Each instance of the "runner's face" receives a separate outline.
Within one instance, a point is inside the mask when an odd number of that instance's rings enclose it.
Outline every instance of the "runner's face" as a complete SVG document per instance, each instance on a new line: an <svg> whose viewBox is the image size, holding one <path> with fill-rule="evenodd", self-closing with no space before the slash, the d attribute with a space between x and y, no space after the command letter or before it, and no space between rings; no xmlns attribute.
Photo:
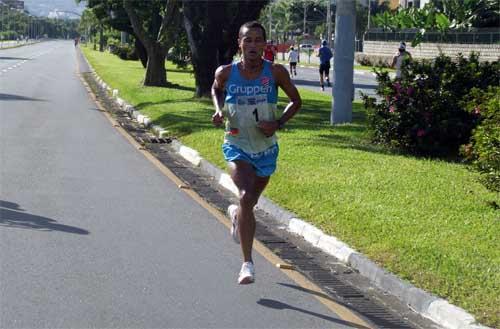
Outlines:
<svg viewBox="0 0 500 329"><path fill-rule="evenodd" d="M251 28L249 29L244 29L242 34L239 40L239 46L243 55L243 59L253 60L261 58L264 49L266 45L266 41L264 37L261 29L257 28Z"/></svg>

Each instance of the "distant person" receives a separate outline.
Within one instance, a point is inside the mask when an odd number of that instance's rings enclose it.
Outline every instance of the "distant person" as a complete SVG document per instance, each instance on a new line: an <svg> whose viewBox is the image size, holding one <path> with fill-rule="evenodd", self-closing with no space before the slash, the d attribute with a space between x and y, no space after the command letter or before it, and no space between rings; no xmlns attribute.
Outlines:
<svg viewBox="0 0 500 329"><path fill-rule="evenodd" d="M293 48L295 47L291 47L289 53L288 52L288 57L290 69L290 75L293 76L293 75L297 76L296 68L298 60L298 52Z"/></svg>
<svg viewBox="0 0 500 329"><path fill-rule="evenodd" d="M407 59L411 60L412 58L411 54L407 51L406 50L406 46L405 42L401 42L399 46L398 51L393 58L393 60L391 66L392 68L396 68L396 78L400 79L401 77L402 79L402 70L401 72L402 65L405 59Z"/></svg>
<svg viewBox="0 0 500 329"><path fill-rule="evenodd" d="M79 37L75 37L74 40L74 46L77 47L79 43L80 39Z"/></svg>
<svg viewBox="0 0 500 329"><path fill-rule="evenodd" d="M264 50L264 59L268 60L269 61L274 62L275 58L277 54L277 48L274 44L274 40L270 40L268 44L266 46Z"/></svg>
<svg viewBox="0 0 500 329"><path fill-rule="evenodd" d="M274 64L264 59L262 55L266 44L266 30L260 23L254 21L243 24L239 29L238 45L242 55L240 61L221 66L216 70L212 90L212 97L215 109L212 121L215 126L219 126L226 121L226 127L222 151L230 169L231 177L239 192L239 203L228 207L228 214L232 222L231 234L235 242L241 243L243 262L238 279L239 284L254 283L255 273L252 255L252 249L256 226L254 208L276 168L279 150L276 132L292 118L301 107L301 98L285 67L280 64ZM278 98L278 87L283 90L289 101L281 115L277 112Z"/></svg>
<svg viewBox="0 0 500 329"><path fill-rule="evenodd" d="M322 41L322 46L319 48L318 52L318 56L320 60L319 72L320 76L320 82L321 90L324 91L324 79L326 79L326 81L329 88L331 85L329 78L330 62L330 61L333 56L332 50L328 47L326 39Z"/></svg>

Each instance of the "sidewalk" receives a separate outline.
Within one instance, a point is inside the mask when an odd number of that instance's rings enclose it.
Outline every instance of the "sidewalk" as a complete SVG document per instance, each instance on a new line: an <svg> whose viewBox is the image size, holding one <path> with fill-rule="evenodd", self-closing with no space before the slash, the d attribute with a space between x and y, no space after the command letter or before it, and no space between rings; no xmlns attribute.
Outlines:
<svg viewBox="0 0 500 329"><path fill-rule="evenodd" d="M0 49L6 49L16 47L23 46L40 42L40 40L30 39L28 40L16 40L4 41L0 41Z"/></svg>

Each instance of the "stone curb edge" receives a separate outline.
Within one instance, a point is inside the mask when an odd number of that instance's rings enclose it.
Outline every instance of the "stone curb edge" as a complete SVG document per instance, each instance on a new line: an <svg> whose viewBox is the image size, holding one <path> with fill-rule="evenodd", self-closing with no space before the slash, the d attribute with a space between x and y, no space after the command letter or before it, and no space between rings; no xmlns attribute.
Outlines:
<svg viewBox="0 0 500 329"><path fill-rule="evenodd" d="M409 283L388 272L335 237L327 235L319 229L299 218L294 214L280 207L267 198L262 196L256 206L277 219L283 228L302 237L312 245L333 256L358 271L380 289L396 297L407 304L414 311L447 329L492 329L478 324L473 316L464 310ZM197 151L184 145L177 140L172 140L170 147L185 159L211 176L223 187L238 197L238 191L229 175L222 170L200 156ZM117 105L128 113L130 117L135 119L146 127L150 127L151 119L139 113L134 107L118 97L119 91L115 89L113 90L99 77L86 58L83 56L91 69L93 75L100 87L112 94ZM159 126L151 126L153 132L161 138L169 132Z"/></svg>

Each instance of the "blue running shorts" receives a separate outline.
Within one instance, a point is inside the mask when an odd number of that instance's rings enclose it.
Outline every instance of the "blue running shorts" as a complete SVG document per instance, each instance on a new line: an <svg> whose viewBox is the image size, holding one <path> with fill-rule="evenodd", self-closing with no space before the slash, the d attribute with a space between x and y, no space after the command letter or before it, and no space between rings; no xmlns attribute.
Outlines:
<svg viewBox="0 0 500 329"><path fill-rule="evenodd" d="M252 165L256 172L256 175L260 177L266 177L270 176L275 172L279 150L278 143L263 151L255 154L247 153L239 148L233 145L225 142L222 146L224 157L227 162L232 162L238 160L244 161Z"/></svg>

